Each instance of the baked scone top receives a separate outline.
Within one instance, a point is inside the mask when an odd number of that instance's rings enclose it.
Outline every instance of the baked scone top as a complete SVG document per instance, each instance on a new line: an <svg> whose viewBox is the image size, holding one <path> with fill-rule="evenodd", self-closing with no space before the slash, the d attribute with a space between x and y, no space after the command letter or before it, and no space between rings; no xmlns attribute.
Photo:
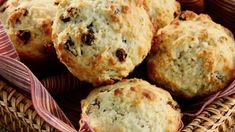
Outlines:
<svg viewBox="0 0 235 132"><path fill-rule="evenodd" d="M209 16L203 14L199 15L189 11L186 11L180 15L180 17L169 25L158 31L156 39L155 37L151 55L148 61L148 72L151 79L162 87L171 91L172 94L188 98L192 98L198 96L206 96L224 88L234 78L235 58L235 42L232 33L225 28L211 20Z"/></svg>
<svg viewBox="0 0 235 132"><path fill-rule="evenodd" d="M93 90L85 100L82 100L82 118L86 118L90 127L96 132L176 132L179 128L181 124L181 116L179 107L168 92L162 89L156 87L152 85L145 81L138 79L131 79L129 80L124 80L117 83L116 84L103 87ZM83 124L81 121L81 127Z"/></svg>
<svg viewBox="0 0 235 132"><path fill-rule="evenodd" d="M57 7L53 0L7 0L0 8L0 19L5 25L7 32L11 39L17 51L22 59L32 61L39 61L48 59L55 54L53 47L53 43L51 39L52 28L51 28Z"/></svg>
<svg viewBox="0 0 235 132"><path fill-rule="evenodd" d="M179 15L180 11L180 3L175 0L138 0L136 1L142 2L149 15L154 27L155 32L156 31L171 23L175 18L176 17Z"/></svg>
<svg viewBox="0 0 235 132"><path fill-rule="evenodd" d="M59 6L59 7L53 27L53 37L56 50L59 59L66 65L70 72L80 79L80 80L87 81L95 85L106 83L110 83L114 80L119 80L122 78L127 76L134 68L137 65L143 61L151 47L152 33L152 25L146 12L142 6L138 6L134 1L116 0L64 0Z"/></svg>

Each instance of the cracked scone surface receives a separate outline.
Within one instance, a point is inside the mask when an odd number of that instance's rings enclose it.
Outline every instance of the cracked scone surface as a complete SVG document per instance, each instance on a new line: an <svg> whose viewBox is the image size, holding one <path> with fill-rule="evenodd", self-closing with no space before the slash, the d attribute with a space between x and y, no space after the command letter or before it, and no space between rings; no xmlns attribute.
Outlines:
<svg viewBox="0 0 235 132"><path fill-rule="evenodd" d="M159 31L156 38L154 38L155 41L151 55L148 59L148 73L151 79L160 86L171 91L172 94L181 97L190 98L209 95L225 88L234 77L235 59L235 42L232 33L220 25L213 22L209 16L203 14L199 15L189 11L182 13L180 17L169 25Z"/></svg>
<svg viewBox="0 0 235 132"><path fill-rule="evenodd" d="M140 64L149 52L151 46L152 34L152 25L148 16L143 6L138 6L134 1L116 0L65 0L60 3L59 7L53 27L53 36L54 44L58 57L62 63L66 65L70 72L81 80L89 82L96 85L111 83L115 80L119 80L126 76L134 69L136 65Z"/></svg>
<svg viewBox="0 0 235 132"><path fill-rule="evenodd" d="M5 25L6 30L15 47L21 58L21 59L29 61L44 61L52 58L56 58L54 49L53 48L53 43L51 38L52 32L52 25L55 14L57 7L54 0L7 0L0 8L0 19Z"/></svg>
<svg viewBox="0 0 235 132"><path fill-rule="evenodd" d="M82 107L82 119L85 118L90 127L96 132L176 132L180 126L181 116L179 107L168 92L162 89L156 87L143 80L137 79L131 79L129 80L123 80L113 85L106 86L93 90L86 99L81 101ZM83 125L82 121L80 120L81 126Z"/></svg>
<svg viewBox="0 0 235 132"><path fill-rule="evenodd" d="M155 31L156 31L171 23L175 18L176 17L179 15L180 11L180 3L175 0L145 0L143 1L142 1L144 5L146 10L147 10L148 14L149 15L154 27Z"/></svg>

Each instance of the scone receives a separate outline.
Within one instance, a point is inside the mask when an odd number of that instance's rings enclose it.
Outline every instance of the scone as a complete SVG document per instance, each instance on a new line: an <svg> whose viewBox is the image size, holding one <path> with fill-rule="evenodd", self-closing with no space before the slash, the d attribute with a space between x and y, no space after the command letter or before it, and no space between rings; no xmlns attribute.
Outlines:
<svg viewBox="0 0 235 132"><path fill-rule="evenodd" d="M180 11L180 3L175 0L144 0L142 1L149 15L154 27L155 31L156 31L161 28L162 28L167 25L171 22L179 15ZM141 2L140 0L136 0L136 1Z"/></svg>
<svg viewBox="0 0 235 132"><path fill-rule="evenodd" d="M55 14L57 7L56 1L52 0L7 0L0 8L0 19L5 25L7 32L11 39L16 49L19 54L21 59L28 61L32 61L35 62L40 61L44 61L52 58L56 58L55 51L53 47L53 43L51 38L52 34L52 25Z"/></svg>
<svg viewBox="0 0 235 132"><path fill-rule="evenodd" d="M179 107L168 92L162 89L156 87L152 85L145 81L138 79L132 79L128 80L124 80L112 85L106 86L93 90L86 99L81 101L82 109L82 116L80 122L80 132L84 129L91 129L96 132L153 132L176 132L180 128L181 124L181 116Z"/></svg>
<svg viewBox="0 0 235 132"><path fill-rule="evenodd" d="M150 57L148 59L148 73L150 78L157 84L179 97L182 97L190 99L196 97L201 97L209 95L218 91L224 88L234 79L235 59L235 44L233 36L231 32L225 28L211 20L209 16L202 14L198 15L190 11L186 11L180 15L178 19L174 21L169 25L160 30L159 31L156 36L154 45L153 45Z"/></svg>
<svg viewBox="0 0 235 132"><path fill-rule="evenodd" d="M53 25L53 35L54 45L57 55L61 62L65 64L71 73L80 79L80 80L89 82L95 85L114 83L114 80L119 80L128 75L135 67L137 65L141 63L148 53L151 47L152 34L152 24L143 6L138 6L134 1L116 0L63 0L59 5L54 24Z"/></svg>

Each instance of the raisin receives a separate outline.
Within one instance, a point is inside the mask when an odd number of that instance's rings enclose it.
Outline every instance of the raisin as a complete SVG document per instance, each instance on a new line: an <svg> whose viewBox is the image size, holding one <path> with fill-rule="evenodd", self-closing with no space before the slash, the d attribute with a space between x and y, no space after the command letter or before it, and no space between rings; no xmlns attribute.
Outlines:
<svg viewBox="0 0 235 132"><path fill-rule="evenodd" d="M122 39L122 40L123 43L127 43L127 40L126 39Z"/></svg>
<svg viewBox="0 0 235 132"><path fill-rule="evenodd" d="M100 109L100 102L97 98L91 102L91 105L96 106L97 106L98 109Z"/></svg>
<svg viewBox="0 0 235 132"><path fill-rule="evenodd" d="M86 32L88 33L83 33L81 37L83 43L90 46L94 43L95 37L95 36L93 32Z"/></svg>
<svg viewBox="0 0 235 132"><path fill-rule="evenodd" d="M53 3L56 5L59 5L59 2L57 1Z"/></svg>
<svg viewBox="0 0 235 132"><path fill-rule="evenodd" d="M223 82L224 82L224 78L225 79L223 75L221 74L219 73L221 72L216 71L215 74L217 79Z"/></svg>
<svg viewBox="0 0 235 132"><path fill-rule="evenodd" d="M23 16L27 16L28 14L28 10L27 9L23 9L24 13L23 12Z"/></svg>
<svg viewBox="0 0 235 132"><path fill-rule="evenodd" d="M65 45L66 49L71 46L74 46L74 43L70 37L69 38L64 45Z"/></svg>
<svg viewBox="0 0 235 132"><path fill-rule="evenodd" d="M0 12L4 13L3 12L9 7L7 6L5 6L5 8L4 6Z"/></svg>
<svg viewBox="0 0 235 132"><path fill-rule="evenodd" d="M89 115L93 113L91 112L95 109L100 109L100 101L96 98L97 99L93 100L87 108L86 114Z"/></svg>
<svg viewBox="0 0 235 132"><path fill-rule="evenodd" d="M178 13L176 12L174 12L174 17L175 19L178 15Z"/></svg>
<svg viewBox="0 0 235 132"><path fill-rule="evenodd" d="M74 16L77 12L76 13L77 9L78 8L71 7L67 9L68 14L70 17Z"/></svg>
<svg viewBox="0 0 235 132"><path fill-rule="evenodd" d="M114 15L118 15L120 12L121 11L117 8L116 10L115 8Z"/></svg>
<svg viewBox="0 0 235 132"><path fill-rule="evenodd" d="M64 48L69 51L70 51L70 54L71 52L74 56L78 56L77 50L74 48L74 43L70 37L69 38L66 42L65 41Z"/></svg>
<svg viewBox="0 0 235 132"><path fill-rule="evenodd" d="M120 48L116 51L116 55L120 62L126 61L125 60L127 56L127 54L124 49Z"/></svg>
<svg viewBox="0 0 235 132"><path fill-rule="evenodd" d="M94 33L93 28L93 23L91 23L91 24L87 26L88 32Z"/></svg>
<svg viewBox="0 0 235 132"><path fill-rule="evenodd" d="M65 23L70 21L70 17L62 15L60 16L60 20L64 22Z"/></svg>
<svg viewBox="0 0 235 132"><path fill-rule="evenodd" d="M29 30L19 30L16 34L17 37L24 42L25 45L29 40L31 36L31 34Z"/></svg>

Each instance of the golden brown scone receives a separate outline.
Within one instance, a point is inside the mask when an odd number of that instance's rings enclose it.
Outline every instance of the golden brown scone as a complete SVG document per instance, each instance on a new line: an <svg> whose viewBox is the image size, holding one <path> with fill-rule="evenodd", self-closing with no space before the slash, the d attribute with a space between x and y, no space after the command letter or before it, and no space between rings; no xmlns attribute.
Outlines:
<svg viewBox="0 0 235 132"><path fill-rule="evenodd" d="M92 129L96 132L177 132L181 125L181 116L179 107L168 92L162 89L156 87L143 80L137 79L130 79L121 81L113 85L106 86L93 90L85 100L82 100L82 117L80 121L81 128L88 123L91 129Z"/></svg>
<svg viewBox="0 0 235 132"><path fill-rule="evenodd" d="M175 0L136 0L139 1L143 1L143 3L149 15L154 27L155 32L156 31L161 28L169 24L179 15L180 11L180 3Z"/></svg>
<svg viewBox="0 0 235 132"><path fill-rule="evenodd" d="M152 33L152 25L148 16L143 6L138 6L134 1L116 0L64 0L60 4L53 27L53 36L55 48L60 61L66 65L70 72L81 80L89 82L96 85L111 83L115 80L120 80L128 75L137 65L141 63L148 53L151 47Z"/></svg>
<svg viewBox="0 0 235 132"><path fill-rule="evenodd" d="M225 28L211 20L209 16L203 14L199 15L189 11L186 11L180 15L180 17L169 25L158 31L152 50L151 56L148 59L148 73L150 78L158 85L168 90L173 94L179 96L177 97L191 98L199 96L206 96L216 92L224 88L228 85L230 81L234 79L235 57L235 44L233 36L231 32Z"/></svg>
<svg viewBox="0 0 235 132"><path fill-rule="evenodd" d="M9 0L3 4L0 8L0 19L5 25L7 32L11 39L15 47L21 58L21 59L35 62L40 61L44 61L52 58L56 58L51 37L52 31L52 25L56 10L57 10L57 6L54 2L54 0Z"/></svg>

